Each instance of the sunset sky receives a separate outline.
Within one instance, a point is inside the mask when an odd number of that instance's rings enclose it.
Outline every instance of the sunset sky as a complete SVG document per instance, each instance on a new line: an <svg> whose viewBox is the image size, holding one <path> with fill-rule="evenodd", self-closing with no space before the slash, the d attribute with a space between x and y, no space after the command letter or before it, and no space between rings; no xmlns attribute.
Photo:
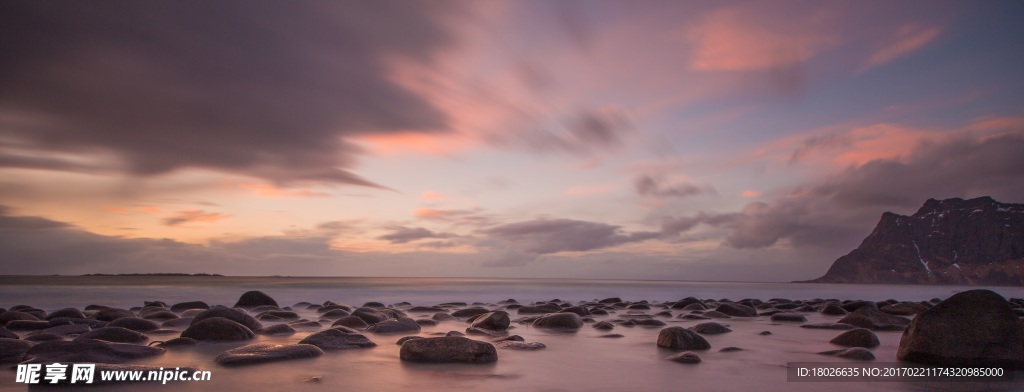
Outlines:
<svg viewBox="0 0 1024 392"><path fill-rule="evenodd" d="M88 2L0 1L0 274L59 274L155 272L218 273L231 275L552 277L773 281L816 278L869 234L884 210L911 215L928 198L991 196L1002 202L1024 202L1024 3L1017 1L772 1L750 2L696 1L116 1Z"/></svg>

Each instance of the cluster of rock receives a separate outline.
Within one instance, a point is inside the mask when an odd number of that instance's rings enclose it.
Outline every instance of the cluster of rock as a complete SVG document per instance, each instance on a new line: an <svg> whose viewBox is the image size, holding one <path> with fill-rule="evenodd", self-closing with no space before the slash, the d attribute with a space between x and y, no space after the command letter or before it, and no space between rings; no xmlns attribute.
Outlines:
<svg viewBox="0 0 1024 392"><path fill-rule="evenodd" d="M550 334L574 333L589 324L596 331L609 332L621 328L662 328L654 345L672 351L664 359L687 364L702 363L699 352L713 349L706 336L733 334L726 321L736 318L768 318L773 324L842 331L829 342L841 348L820 353L853 360L875 360L872 350L880 345L877 331L903 331L897 358L901 360L942 365L973 366L1000 366L1024 370L1024 300L1013 299L1009 301L990 291L976 290L956 294L945 301L904 302L892 300L878 302L828 299L792 300L783 298L730 300L689 298L667 302L630 302L617 298L571 303L557 299L526 304L510 299L493 304L456 302L427 306L368 302L358 307L332 301L316 304L302 302L290 307L280 307L272 297L257 291L244 293L234 307L213 306L197 301L169 305L160 301L146 302L142 308L122 309L91 305L82 310L68 308L50 312L23 305L0 310L0 363L85 362L116 366L135 360L163 354L167 349L213 342L247 342L261 335L307 334L296 344L251 343L224 351L213 360L226 367L319 357L330 351L374 348L377 340L398 334L399 356L402 361L436 363L487 363L497 361L499 350L538 350L546 347L542 342L529 342L509 331L518 327L535 328ZM421 335L423 326L436 326L442 323L463 323L465 329ZM806 315L813 314L836 318L836 322L808 324ZM301 318L298 313L319 315L315 321ZM721 352L743 351L737 347L724 347ZM614 338L623 334L605 333L599 337ZM687 327L667 323L687 323Z"/></svg>

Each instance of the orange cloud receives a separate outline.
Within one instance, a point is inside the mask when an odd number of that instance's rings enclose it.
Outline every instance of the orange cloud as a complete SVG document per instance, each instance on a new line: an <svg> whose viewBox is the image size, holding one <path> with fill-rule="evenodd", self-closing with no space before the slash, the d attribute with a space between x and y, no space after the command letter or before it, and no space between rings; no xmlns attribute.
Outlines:
<svg viewBox="0 0 1024 392"><path fill-rule="evenodd" d="M447 196L442 194L431 191L427 190L429 191L424 191L421 195L421 196L423 200L434 201L447 199Z"/></svg>
<svg viewBox="0 0 1024 392"><path fill-rule="evenodd" d="M164 225L171 226L176 226L186 223L195 222L212 223L230 217L229 215L201 210L180 210L177 214L164 218L163 221Z"/></svg>
<svg viewBox="0 0 1024 392"><path fill-rule="evenodd" d="M299 198L320 197L330 197L331 194L304 189L294 190L289 190L281 188L268 184L243 184L238 187L254 191L258 196L272 198L291 198L295 197Z"/></svg>
<svg viewBox="0 0 1024 392"><path fill-rule="evenodd" d="M864 70L884 64L915 51L923 47L932 41L940 34L941 30L935 27L926 27L914 25L904 25L897 32L892 42L874 52L868 59L863 68Z"/></svg>
<svg viewBox="0 0 1024 392"><path fill-rule="evenodd" d="M741 71L763 69L794 65L807 60L819 50L832 44L834 40L827 35L818 25L822 23L820 17L813 17L802 19L787 18L782 24L771 24L759 11L749 7L732 7L714 11L704 18L702 22L687 31L685 35L695 43L695 49L690 64L691 69L706 71L710 70Z"/></svg>

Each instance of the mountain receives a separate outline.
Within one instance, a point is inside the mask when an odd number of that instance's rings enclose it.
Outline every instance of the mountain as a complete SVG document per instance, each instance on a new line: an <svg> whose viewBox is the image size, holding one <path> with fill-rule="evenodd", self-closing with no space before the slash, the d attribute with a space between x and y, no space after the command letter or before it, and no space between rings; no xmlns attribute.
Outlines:
<svg viewBox="0 0 1024 392"><path fill-rule="evenodd" d="M854 250L836 260L824 276L805 282L816 283L862 283L996 285L1024 286L1024 204L1000 203L988 196L967 200L956 198L941 200L929 199L913 216L905 216L885 211L873 232Z"/></svg>

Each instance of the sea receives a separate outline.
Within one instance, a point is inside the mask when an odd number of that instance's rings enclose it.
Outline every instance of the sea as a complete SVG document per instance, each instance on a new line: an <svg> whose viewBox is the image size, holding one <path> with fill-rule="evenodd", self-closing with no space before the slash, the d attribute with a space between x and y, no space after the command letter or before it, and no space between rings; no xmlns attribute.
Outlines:
<svg viewBox="0 0 1024 392"><path fill-rule="evenodd" d="M377 346L373 348L332 351L316 358L238 367L222 367L212 360L221 351L253 343L296 343L311 332L287 336L260 336L245 343L207 343L196 347L170 349L163 355L131 363L167 368L191 367L212 372L209 381L114 384L89 390L135 391L140 390L192 391L325 391L329 390L394 391L486 390L491 391L850 391L1024 391L1024 372L1009 372L1005 380L980 382L894 381L851 382L845 381L799 382L788 379L788 367L795 363L844 363L854 366L895 362L902 331L877 331L881 345L871 350L877 359L873 362L859 362L817 354L841 348L828 342L843 331L798 328L798 324L772 322L769 317L718 319L733 332L705 337L713 348L697 352L703 361L698 364L681 364L664 359L677 352L655 346L660 327L617 327L612 331L599 331L586 326L574 333L553 332L513 323L512 333L548 347L534 351L499 350L497 363L483 365L415 364L400 361L397 340L405 335L366 334ZM1023 287L992 287L619 280L434 278L322 277L117 276L0 276L0 308L23 304L50 311L70 307L81 308L93 304L124 308L139 307L146 301L162 301L169 304L199 300L231 307L245 291L260 290L274 298L283 307L301 302L322 303L328 300L357 306L370 301L388 304L436 305L447 302L478 302L494 308L498 302L510 299L523 303L557 300L575 303L617 296L625 301L658 303L692 297L715 300L757 298L921 301L946 298L960 291L985 288L1007 297L1024 298ZM17 382L13 365L0 369L0 391L36 390ZM434 327L424 327L419 336L434 336L467 328L464 322L443 322ZM807 312L808 323L835 322L839 317ZM700 322L671 318L659 318L670 326L688 327ZM317 321L316 311L295 308L297 314ZM621 333L621 338L601 338L606 333ZM741 351L719 352L723 347L739 347ZM597 321L615 319L614 315L594 317ZM153 341L170 337L152 336Z"/></svg>

